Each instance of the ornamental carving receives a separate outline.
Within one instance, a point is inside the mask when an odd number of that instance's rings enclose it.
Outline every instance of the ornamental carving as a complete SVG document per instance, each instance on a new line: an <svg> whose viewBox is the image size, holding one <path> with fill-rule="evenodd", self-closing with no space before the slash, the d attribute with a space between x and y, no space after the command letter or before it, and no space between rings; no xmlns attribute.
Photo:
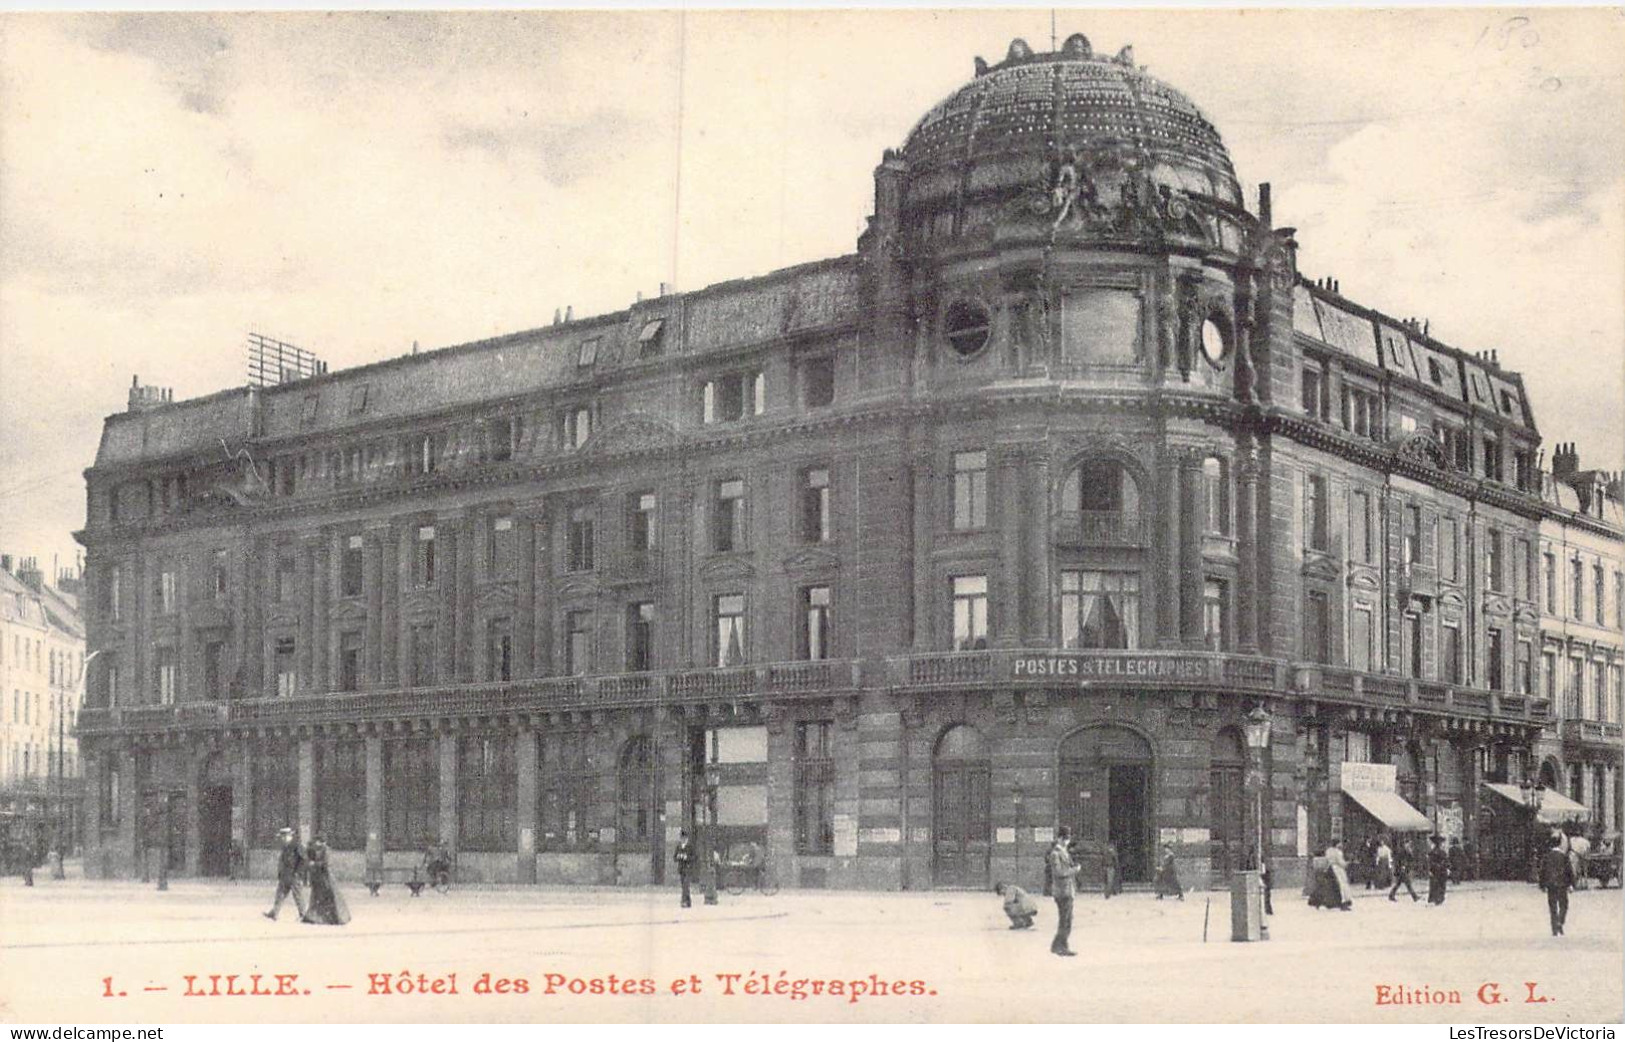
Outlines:
<svg viewBox="0 0 1625 1042"><path fill-rule="evenodd" d="M1008 208L1011 219L1038 218L1047 221L1052 240L1063 233L1115 238L1185 238L1208 244L1218 241L1213 214L1203 200L1179 188L1157 183L1151 176L1153 158L1129 143L1117 141L1091 148L1073 144L1051 151L1042 183L1028 188Z"/></svg>
<svg viewBox="0 0 1625 1042"><path fill-rule="evenodd" d="M1405 437L1398 447L1399 455L1403 458L1427 465L1435 469L1444 470L1447 464L1443 447L1434 433L1429 430L1418 430Z"/></svg>
<svg viewBox="0 0 1625 1042"><path fill-rule="evenodd" d="M634 414L594 434L582 448L584 454L611 454L668 449L676 445L679 433L672 426L644 414Z"/></svg>

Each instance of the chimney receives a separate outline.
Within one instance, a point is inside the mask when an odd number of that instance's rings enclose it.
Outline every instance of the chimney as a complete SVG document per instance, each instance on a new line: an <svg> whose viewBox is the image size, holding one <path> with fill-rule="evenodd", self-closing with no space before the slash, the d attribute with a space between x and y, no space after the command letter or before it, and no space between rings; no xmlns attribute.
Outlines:
<svg viewBox="0 0 1625 1042"><path fill-rule="evenodd" d="M671 284L663 281L659 283L659 296L663 297L667 296L671 293L673 288Z"/></svg>
<svg viewBox="0 0 1625 1042"><path fill-rule="evenodd" d="M10 554L0 555L0 569L9 574L13 573L14 559Z"/></svg>
<svg viewBox="0 0 1625 1042"><path fill-rule="evenodd" d="M562 313L559 308L555 308L552 323L555 326L561 323L562 319Z"/></svg>
<svg viewBox="0 0 1625 1042"><path fill-rule="evenodd" d="M1267 229L1272 227L1272 192L1270 183L1264 182L1259 185L1259 219L1263 226Z"/></svg>
<svg viewBox="0 0 1625 1042"><path fill-rule="evenodd" d="M133 413L148 411L173 400L171 389L140 385L138 376L133 376L131 386L128 393L128 412Z"/></svg>
<svg viewBox="0 0 1625 1042"><path fill-rule="evenodd" d="M1554 450L1552 460L1552 474L1557 480L1568 481L1579 471L1579 464L1577 452L1573 443L1559 443Z"/></svg>
<svg viewBox="0 0 1625 1042"><path fill-rule="evenodd" d="M568 323L573 321L573 306L567 306L565 310L564 321Z"/></svg>
<svg viewBox="0 0 1625 1042"><path fill-rule="evenodd" d="M17 579L36 593L40 593L43 585L43 575L37 566L37 559L30 557L22 560L15 574Z"/></svg>

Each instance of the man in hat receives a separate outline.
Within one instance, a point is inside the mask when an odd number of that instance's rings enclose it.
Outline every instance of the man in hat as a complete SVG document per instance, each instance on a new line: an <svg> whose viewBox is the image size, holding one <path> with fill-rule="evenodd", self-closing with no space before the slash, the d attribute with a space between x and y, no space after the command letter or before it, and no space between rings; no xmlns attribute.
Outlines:
<svg viewBox="0 0 1625 1042"><path fill-rule="evenodd" d="M679 829L679 841L675 849L674 856L680 879L681 891L680 908L691 908L691 877L694 866L695 856L694 844L687 830Z"/></svg>
<svg viewBox="0 0 1625 1042"><path fill-rule="evenodd" d="M1442 905L1445 899L1450 870L1450 861L1449 854L1445 846L1445 836L1435 833L1429 838L1432 845L1427 857L1429 881L1428 904L1433 905Z"/></svg>
<svg viewBox="0 0 1625 1042"><path fill-rule="evenodd" d="M267 919L276 920L284 899L291 893L299 915L302 920L307 910L302 878L306 859L301 845L295 841L293 828L285 827L278 831L282 844L278 862L277 885L273 904L270 910L262 913Z"/></svg>
<svg viewBox="0 0 1625 1042"><path fill-rule="evenodd" d="M1539 868L1539 883L1547 896L1552 936L1563 935L1569 903L1568 892L1575 882L1571 859L1560 848L1559 841L1554 837L1548 840L1548 848L1541 857Z"/></svg>

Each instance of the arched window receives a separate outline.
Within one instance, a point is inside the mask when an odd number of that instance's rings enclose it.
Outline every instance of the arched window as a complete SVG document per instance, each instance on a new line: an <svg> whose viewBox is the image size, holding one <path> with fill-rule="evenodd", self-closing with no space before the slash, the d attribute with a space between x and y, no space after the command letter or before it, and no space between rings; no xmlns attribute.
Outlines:
<svg viewBox="0 0 1625 1042"><path fill-rule="evenodd" d="M933 767L933 878L937 886L984 887L987 883L992 834L991 819L990 766L983 737L972 725L956 725L945 732L937 742Z"/></svg>
<svg viewBox="0 0 1625 1042"><path fill-rule="evenodd" d="M652 744L646 736L637 736L630 740L624 750L619 764L618 825L617 843L621 846L644 846L650 842L655 827L656 763Z"/></svg>
<svg viewBox="0 0 1625 1042"><path fill-rule="evenodd" d="M955 725L942 735L937 744L936 759L958 761L982 759L986 757L985 745L981 734L975 727L968 725Z"/></svg>

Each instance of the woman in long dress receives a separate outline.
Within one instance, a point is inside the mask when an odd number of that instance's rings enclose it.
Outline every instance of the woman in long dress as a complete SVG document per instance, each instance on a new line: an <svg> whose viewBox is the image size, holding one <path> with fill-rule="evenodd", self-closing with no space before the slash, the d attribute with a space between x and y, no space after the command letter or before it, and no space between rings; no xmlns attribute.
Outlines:
<svg viewBox="0 0 1625 1042"><path fill-rule="evenodd" d="M1177 870L1177 866L1172 846L1165 844L1162 849L1162 861L1155 878L1155 893L1158 900L1166 896L1173 896L1183 901L1184 891Z"/></svg>
<svg viewBox="0 0 1625 1042"><path fill-rule="evenodd" d="M1347 871L1347 863L1338 840L1334 838L1328 845L1325 853L1332 882L1335 887L1334 899L1337 907L1343 910L1352 910L1352 898L1353 894Z"/></svg>
<svg viewBox="0 0 1625 1042"><path fill-rule="evenodd" d="M334 887L329 867L328 848L323 840L316 838L310 842L307 854L310 894L303 922L322 925L346 925L350 920L350 914L344 900Z"/></svg>

